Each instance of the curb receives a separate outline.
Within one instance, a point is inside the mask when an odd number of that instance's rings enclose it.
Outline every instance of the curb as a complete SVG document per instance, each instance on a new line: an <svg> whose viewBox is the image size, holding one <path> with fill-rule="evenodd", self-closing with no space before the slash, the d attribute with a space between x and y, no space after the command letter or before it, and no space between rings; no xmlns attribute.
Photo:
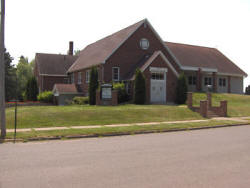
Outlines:
<svg viewBox="0 0 250 188"><path fill-rule="evenodd" d="M205 129L220 128L226 127L243 126L250 125L250 124L242 123L238 123L240 124L222 125L210 126L198 127L188 128L184 128L176 129L178 128L173 129L163 130L150 130L130 132L114 133L101 134L83 135L60 136L48 137L41 137L25 139L16 139L16 142L23 142L36 141L57 140L70 139L89 138L103 137L120 136L132 135L145 134L157 133L172 132L184 131L199 130ZM3 141L4 140L0 140L0 143L14 142L14 139L6 139Z"/></svg>

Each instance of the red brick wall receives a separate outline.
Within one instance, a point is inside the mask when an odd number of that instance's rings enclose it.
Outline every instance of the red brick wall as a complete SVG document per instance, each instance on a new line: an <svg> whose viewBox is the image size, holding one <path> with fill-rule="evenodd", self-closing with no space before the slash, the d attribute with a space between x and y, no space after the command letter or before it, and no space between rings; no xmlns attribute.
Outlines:
<svg viewBox="0 0 250 188"><path fill-rule="evenodd" d="M40 84L41 84L42 91L51 91L53 88L54 84L59 83L66 83L64 84L68 83L68 77L56 76L43 76L39 77L41 78Z"/></svg>
<svg viewBox="0 0 250 188"><path fill-rule="evenodd" d="M120 46L120 47L107 61L104 65L104 81L107 82L111 82L112 80L112 67L120 67L120 79L123 80L128 73L132 70L134 71L134 65L140 61L145 55L149 54L153 54L156 50L161 50L167 58L177 70L178 72L179 68L165 48L154 34L149 27L144 28L143 24L124 44ZM143 37L149 40L150 45L148 49L143 51L140 47L140 41Z"/></svg>
<svg viewBox="0 0 250 188"><path fill-rule="evenodd" d="M155 67L160 67L167 68L168 70L168 72L166 74L167 78L166 79L166 91L167 89L166 96L166 101L169 102L174 102L175 100L175 90L177 82L177 78L176 76L170 68L165 62L162 58L163 57L158 56L144 72L143 72L146 79L146 102L149 103L150 103L150 87L151 73L149 69L150 66Z"/></svg>

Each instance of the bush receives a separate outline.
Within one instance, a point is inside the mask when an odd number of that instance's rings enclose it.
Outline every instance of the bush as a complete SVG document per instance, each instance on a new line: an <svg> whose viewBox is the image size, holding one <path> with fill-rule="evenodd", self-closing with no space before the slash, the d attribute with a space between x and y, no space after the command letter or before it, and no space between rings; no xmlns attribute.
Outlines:
<svg viewBox="0 0 250 188"><path fill-rule="evenodd" d="M38 89L36 78L34 76L28 80L26 86L24 95L26 100L33 101L37 101Z"/></svg>
<svg viewBox="0 0 250 188"><path fill-rule="evenodd" d="M96 67L92 67L90 73L90 79L88 91L89 93L89 104L91 105L95 105L96 103L96 91L98 88L98 72Z"/></svg>
<svg viewBox="0 0 250 188"><path fill-rule="evenodd" d="M176 93L176 103L179 104L184 104L186 102L187 98L187 88L188 88L187 84L187 80L184 74L185 73L181 73L179 77L177 82Z"/></svg>
<svg viewBox="0 0 250 188"><path fill-rule="evenodd" d="M134 88L134 103L137 104L145 104L146 100L146 87L145 78L142 72L138 69L136 69L136 74Z"/></svg>
<svg viewBox="0 0 250 188"><path fill-rule="evenodd" d="M129 100L129 96L126 91L125 84L123 83L113 83L113 89L117 90L118 92L118 103L122 103L127 101Z"/></svg>
<svg viewBox="0 0 250 188"><path fill-rule="evenodd" d="M248 85L245 90L245 94L248 95L250 95L250 85Z"/></svg>
<svg viewBox="0 0 250 188"><path fill-rule="evenodd" d="M89 104L89 97L74 97L73 100L73 104L83 105L88 104Z"/></svg>
<svg viewBox="0 0 250 188"><path fill-rule="evenodd" d="M47 91L40 93L37 98L40 102L51 103L53 102L53 93L50 91Z"/></svg>

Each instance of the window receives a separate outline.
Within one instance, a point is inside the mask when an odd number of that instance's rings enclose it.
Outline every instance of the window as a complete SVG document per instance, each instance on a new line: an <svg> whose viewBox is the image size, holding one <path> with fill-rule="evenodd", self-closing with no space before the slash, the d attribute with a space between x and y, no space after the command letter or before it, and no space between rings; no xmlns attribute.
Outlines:
<svg viewBox="0 0 250 188"><path fill-rule="evenodd" d="M89 83L90 77L90 70L86 70L85 79L86 83Z"/></svg>
<svg viewBox="0 0 250 188"><path fill-rule="evenodd" d="M224 78L219 78L219 86L221 87L225 87L226 85L226 79Z"/></svg>
<svg viewBox="0 0 250 188"><path fill-rule="evenodd" d="M73 85L74 81L74 73L72 73L71 76L71 82Z"/></svg>
<svg viewBox="0 0 250 188"><path fill-rule="evenodd" d="M212 78L210 77L205 77L204 84L205 86L210 85L212 85Z"/></svg>
<svg viewBox="0 0 250 188"><path fill-rule="evenodd" d="M196 85L196 76L189 76L188 79L188 84L191 85Z"/></svg>
<svg viewBox="0 0 250 188"><path fill-rule="evenodd" d="M78 84L81 84L82 82L82 72L78 72Z"/></svg>
<svg viewBox="0 0 250 188"><path fill-rule="evenodd" d="M143 50L147 50L149 47L149 41L146 39L144 38L140 40L140 46Z"/></svg>
<svg viewBox="0 0 250 188"><path fill-rule="evenodd" d="M151 75L151 79L156 80L164 80L164 73L152 73Z"/></svg>
<svg viewBox="0 0 250 188"><path fill-rule="evenodd" d="M120 74L119 76L120 72L119 74L120 70L119 72L119 67L113 67L112 70L112 80L115 81L119 81L120 77L119 79Z"/></svg>

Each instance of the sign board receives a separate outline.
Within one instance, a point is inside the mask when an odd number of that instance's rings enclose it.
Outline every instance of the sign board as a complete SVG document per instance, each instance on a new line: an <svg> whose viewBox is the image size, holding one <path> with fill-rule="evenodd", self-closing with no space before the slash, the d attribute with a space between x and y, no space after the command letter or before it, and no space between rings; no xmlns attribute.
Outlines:
<svg viewBox="0 0 250 188"><path fill-rule="evenodd" d="M110 87L103 87L102 90L102 99L111 99L112 97L112 88Z"/></svg>

